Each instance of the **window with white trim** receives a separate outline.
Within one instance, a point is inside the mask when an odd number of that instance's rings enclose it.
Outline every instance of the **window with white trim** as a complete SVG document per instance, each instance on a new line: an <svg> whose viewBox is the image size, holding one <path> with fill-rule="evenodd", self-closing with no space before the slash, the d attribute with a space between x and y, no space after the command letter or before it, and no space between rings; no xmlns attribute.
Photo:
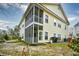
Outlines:
<svg viewBox="0 0 79 59"><path fill-rule="evenodd" d="M54 33L54 37L56 37L56 33Z"/></svg>
<svg viewBox="0 0 79 59"><path fill-rule="evenodd" d="M42 37L43 33L41 32L39 32L39 40L42 40Z"/></svg>
<svg viewBox="0 0 79 59"><path fill-rule="evenodd" d="M48 15L45 15L45 23L48 23Z"/></svg>
<svg viewBox="0 0 79 59"><path fill-rule="evenodd" d="M58 34L58 38L61 38L61 34Z"/></svg>
<svg viewBox="0 0 79 59"><path fill-rule="evenodd" d="M45 32L45 40L48 40L48 32Z"/></svg>
<svg viewBox="0 0 79 59"><path fill-rule="evenodd" d="M65 26L65 31L66 29L66 24Z"/></svg>
<svg viewBox="0 0 79 59"><path fill-rule="evenodd" d="M58 27L61 28L61 24L58 24Z"/></svg>
<svg viewBox="0 0 79 59"><path fill-rule="evenodd" d="M56 22L54 22L54 26L56 26Z"/></svg>

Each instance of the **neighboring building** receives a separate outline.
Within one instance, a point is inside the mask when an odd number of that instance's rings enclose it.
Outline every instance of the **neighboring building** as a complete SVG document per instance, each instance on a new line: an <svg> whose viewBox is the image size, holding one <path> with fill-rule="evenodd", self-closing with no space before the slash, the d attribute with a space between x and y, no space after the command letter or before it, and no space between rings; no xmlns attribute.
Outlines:
<svg viewBox="0 0 79 59"><path fill-rule="evenodd" d="M50 42L50 38L53 37L60 37L62 42L64 38L68 38L68 27L69 23L67 18L64 13L63 9L60 4L45 3L30 3L28 6L27 10L25 12L25 14L24 14L22 19L19 25L20 29L20 35L23 39L24 40L30 43L39 43Z"/></svg>
<svg viewBox="0 0 79 59"><path fill-rule="evenodd" d="M74 35L74 27L70 26L68 28L68 34L70 35Z"/></svg>
<svg viewBox="0 0 79 59"><path fill-rule="evenodd" d="M76 36L76 38L79 38L79 21L78 23L74 25L75 32Z"/></svg>
<svg viewBox="0 0 79 59"><path fill-rule="evenodd" d="M76 36L75 33L74 26L69 26L68 29L69 37L72 37L73 40Z"/></svg>

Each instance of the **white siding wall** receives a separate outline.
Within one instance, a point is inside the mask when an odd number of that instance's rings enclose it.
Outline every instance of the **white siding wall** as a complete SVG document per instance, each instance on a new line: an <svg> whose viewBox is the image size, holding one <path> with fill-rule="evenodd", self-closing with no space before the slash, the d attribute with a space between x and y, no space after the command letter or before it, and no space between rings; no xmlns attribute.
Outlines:
<svg viewBox="0 0 79 59"><path fill-rule="evenodd" d="M75 32L78 33L79 33L79 26L75 27Z"/></svg>
<svg viewBox="0 0 79 59"><path fill-rule="evenodd" d="M23 40L25 39L25 19L20 26L20 37L23 37L22 41Z"/></svg>
<svg viewBox="0 0 79 59"><path fill-rule="evenodd" d="M67 26L66 24L62 22L58 19L50 14L46 12L44 12L43 27L43 40L38 41L41 42L49 42L50 41L50 37L54 37L53 36L55 32L58 37L58 34L61 34L62 42L64 37L65 39L65 35L67 39L68 37L68 24ZM45 15L48 15L49 19L48 18L48 23L45 23ZM48 32L48 40L45 40L45 32ZM58 27L58 23L61 24L61 28ZM54 20L56 23L56 28L54 25ZM65 31L65 27L66 25L66 30Z"/></svg>
<svg viewBox="0 0 79 59"><path fill-rule="evenodd" d="M58 34L61 34L61 37L62 39L65 38L65 35L67 39L68 35L68 25L62 22L58 19L52 15L48 13L45 11L44 10L43 19L43 39L38 41L40 42L39 43L49 42L51 36L52 38L55 32L58 37ZM59 16L64 20L65 20L65 19L61 11L59 10L57 5L45 5L46 7L55 13ZM20 26L21 30L20 28L20 35L22 38L22 35L25 36L25 31L24 33L25 29L25 25L23 28L22 26L25 22L24 20ZM48 15L48 23L45 23L45 15ZM48 40L45 40L45 32L48 32ZM61 28L58 27L58 23L61 24ZM54 20L56 23L56 28L54 25ZM67 29L65 31L65 25ZM25 37L24 36L24 38L25 38Z"/></svg>
<svg viewBox="0 0 79 59"><path fill-rule="evenodd" d="M61 10L59 6L54 4L42 4L57 15L61 17L61 19L62 17L64 21L65 19Z"/></svg>
<svg viewBox="0 0 79 59"><path fill-rule="evenodd" d="M79 38L79 35L76 35L77 34L79 34L79 26L78 26L76 27L75 27L75 36Z"/></svg>

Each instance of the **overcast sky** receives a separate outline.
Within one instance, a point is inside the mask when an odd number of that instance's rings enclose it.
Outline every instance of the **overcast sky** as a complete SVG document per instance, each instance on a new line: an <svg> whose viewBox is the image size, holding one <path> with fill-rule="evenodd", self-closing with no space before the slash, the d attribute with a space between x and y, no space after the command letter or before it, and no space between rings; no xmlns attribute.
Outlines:
<svg viewBox="0 0 79 59"><path fill-rule="evenodd" d="M28 4L0 4L0 29L6 29L7 26L12 27L13 27L19 23L24 13L27 8ZM79 21L79 4L73 4L69 3L71 4L62 4L62 6L69 21L72 26Z"/></svg>

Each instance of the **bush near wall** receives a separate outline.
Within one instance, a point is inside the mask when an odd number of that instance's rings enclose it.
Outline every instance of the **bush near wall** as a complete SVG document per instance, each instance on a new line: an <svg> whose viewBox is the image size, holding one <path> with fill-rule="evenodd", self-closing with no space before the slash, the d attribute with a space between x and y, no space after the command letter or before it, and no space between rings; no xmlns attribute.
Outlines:
<svg viewBox="0 0 79 59"><path fill-rule="evenodd" d="M74 40L71 45L70 48L71 48L75 51L79 52L79 40Z"/></svg>
<svg viewBox="0 0 79 59"><path fill-rule="evenodd" d="M51 42L54 43L59 42L57 41L61 39L56 37L52 37L49 39L53 41Z"/></svg>

